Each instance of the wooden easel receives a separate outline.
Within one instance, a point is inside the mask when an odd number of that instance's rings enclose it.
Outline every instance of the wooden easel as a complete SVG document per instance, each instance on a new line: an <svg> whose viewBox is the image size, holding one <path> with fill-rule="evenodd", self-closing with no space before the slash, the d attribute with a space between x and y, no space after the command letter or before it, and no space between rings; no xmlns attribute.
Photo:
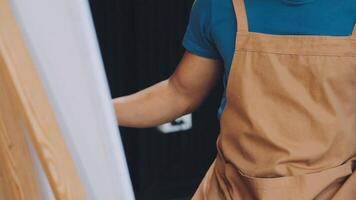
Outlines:
<svg viewBox="0 0 356 200"><path fill-rule="evenodd" d="M87 199L87 194L82 184L68 149L64 141L52 108L49 102L48 98L25 43L15 19L10 6L8 0L0 0L0 200L36 200L41 199L40 190L35 169L33 160L30 155L29 148L26 138L31 142L45 172L55 198L59 200L78 200Z"/></svg>

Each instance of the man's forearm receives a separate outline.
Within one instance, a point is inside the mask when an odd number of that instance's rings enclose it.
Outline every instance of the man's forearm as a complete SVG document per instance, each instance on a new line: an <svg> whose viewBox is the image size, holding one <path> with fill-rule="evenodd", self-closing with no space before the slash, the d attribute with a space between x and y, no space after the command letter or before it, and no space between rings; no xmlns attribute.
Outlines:
<svg viewBox="0 0 356 200"><path fill-rule="evenodd" d="M131 95L127 96L121 97L114 99L114 103L116 114L118 117L118 124L122 126L131 127L141 128L152 127L160 125L164 123L172 121L180 116L181 116L194 109L191 104L190 99L179 94L179 93L172 82L168 80L166 80L159 83L141 91Z"/></svg>
<svg viewBox="0 0 356 200"><path fill-rule="evenodd" d="M187 113L194 111L200 104L217 82L219 76L221 71L221 64L218 60L208 59L186 52L173 74L168 79L150 87L134 94L127 96L114 99L114 104L117 116L118 116L118 124L122 126L142 128L145 127L153 127L173 120Z"/></svg>

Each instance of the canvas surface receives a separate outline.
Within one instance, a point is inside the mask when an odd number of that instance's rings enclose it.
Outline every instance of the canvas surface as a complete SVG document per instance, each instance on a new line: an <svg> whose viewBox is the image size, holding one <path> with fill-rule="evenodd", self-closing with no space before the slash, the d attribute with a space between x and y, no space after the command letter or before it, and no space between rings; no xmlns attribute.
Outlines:
<svg viewBox="0 0 356 200"><path fill-rule="evenodd" d="M83 183L90 199L102 199L110 200L124 199L134 199L121 141L116 122L99 51L89 9L86 1L76 0L49 1L43 0L28 1L24 0L12 0L11 3L31 54L46 90L58 121L66 143L70 151ZM39 183L46 183L44 180Z"/></svg>

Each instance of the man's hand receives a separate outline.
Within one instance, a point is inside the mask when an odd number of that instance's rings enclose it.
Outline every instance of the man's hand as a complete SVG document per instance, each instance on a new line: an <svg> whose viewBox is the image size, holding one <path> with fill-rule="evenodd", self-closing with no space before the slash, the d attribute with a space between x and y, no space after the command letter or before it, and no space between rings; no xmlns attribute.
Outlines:
<svg viewBox="0 0 356 200"><path fill-rule="evenodd" d="M210 59L202 57L186 52L177 68L170 78L134 94L114 99L113 101L119 125L123 126L141 128L157 126L171 121L183 115L194 111L201 103L215 85L219 77L222 70L222 65L218 60Z"/></svg>

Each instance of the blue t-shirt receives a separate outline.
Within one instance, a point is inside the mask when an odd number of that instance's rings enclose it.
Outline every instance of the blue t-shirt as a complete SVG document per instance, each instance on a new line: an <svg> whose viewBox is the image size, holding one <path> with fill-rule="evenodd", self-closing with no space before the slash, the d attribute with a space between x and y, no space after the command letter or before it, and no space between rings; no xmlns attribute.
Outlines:
<svg viewBox="0 0 356 200"><path fill-rule="evenodd" d="M283 35L318 35L345 36L351 34L356 20L356 0L245 0L249 26L250 31L255 32ZM183 46L191 53L204 57L216 59L220 59L224 64L224 76L223 78L225 89L233 57L236 32L236 19L234 10L232 0L196 0L192 8L189 24L183 40ZM226 101L225 91L224 93L218 113L218 118L223 111Z"/></svg>

